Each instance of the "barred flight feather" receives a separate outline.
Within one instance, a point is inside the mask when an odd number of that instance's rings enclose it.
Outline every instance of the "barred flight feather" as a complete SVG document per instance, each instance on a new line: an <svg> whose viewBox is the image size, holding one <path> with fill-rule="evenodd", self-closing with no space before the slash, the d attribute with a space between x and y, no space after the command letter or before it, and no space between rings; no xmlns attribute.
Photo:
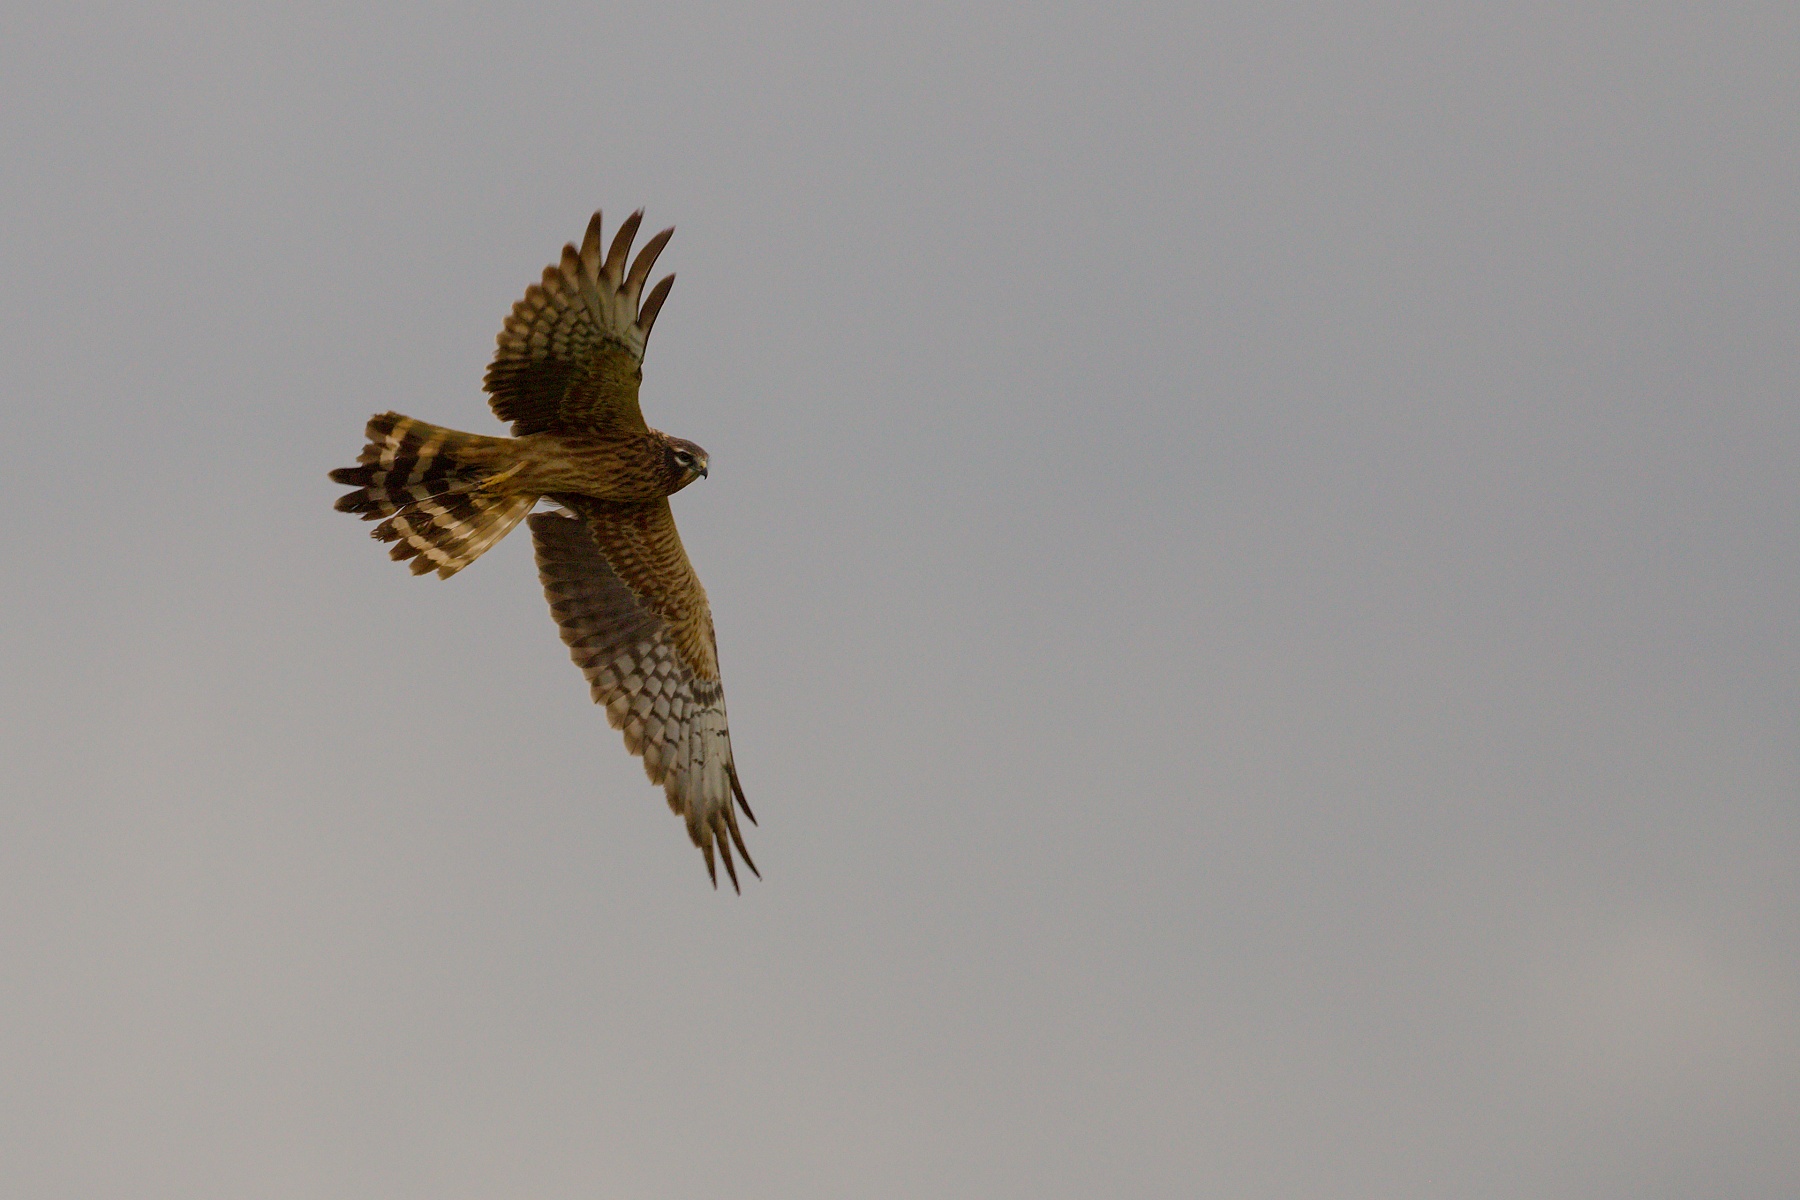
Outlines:
<svg viewBox="0 0 1800 1200"><path fill-rule="evenodd" d="M667 229L648 240L627 271L626 262L643 214L640 209L622 223L604 257L601 253L602 214L595 212L579 249L570 243L514 306L497 338L497 352L484 380L493 411L519 435L549 431L642 431L646 428L637 399L640 366L649 335L675 276L667 276L644 297L643 286L674 229Z"/></svg>
<svg viewBox="0 0 1800 1200"><path fill-rule="evenodd" d="M381 522L371 535L380 541L397 543L389 553L396 561L411 560L409 567L417 575L434 570L446 579L480 556L521 521L535 504L536 496L495 494L482 490L507 454L508 440L461 433L392 413L373 416L366 427L367 445L359 457L360 466L331 471L332 481L357 488L338 499L335 508Z"/></svg>
<svg viewBox="0 0 1800 1200"><path fill-rule="evenodd" d="M732 757L723 691L716 678L705 678L685 661L669 621L649 607L614 570L594 534L594 522L604 519L606 507L582 497L558 496L554 499L579 513L540 512L529 519L545 594L571 657L589 681L593 701L604 706L609 723L620 730L629 752L642 757L649 780L663 785L670 808L684 819L690 838L699 847L716 885L715 844L735 889L738 884L733 848L753 873L759 873L744 845L733 802L736 797L746 817L756 820L743 800Z"/></svg>

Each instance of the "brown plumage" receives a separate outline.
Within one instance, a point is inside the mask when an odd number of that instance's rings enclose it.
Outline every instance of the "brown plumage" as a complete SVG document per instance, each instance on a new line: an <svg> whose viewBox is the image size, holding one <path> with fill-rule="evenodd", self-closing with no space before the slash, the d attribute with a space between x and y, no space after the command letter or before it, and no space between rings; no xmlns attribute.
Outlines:
<svg viewBox="0 0 1800 1200"><path fill-rule="evenodd" d="M581 246L568 245L507 316L485 382L494 414L512 425L513 438L462 433L389 412L370 418L358 466L331 471L333 481L353 487L335 506L381 523L372 532L418 575L433 570L446 579L476 559L528 515L541 498L561 507L529 517L545 594L573 659L589 680L591 694L686 824L716 886L715 844L736 889L733 848L756 873L741 836L733 801L753 823L733 762L707 597L682 548L667 497L708 473L708 456L698 445L647 427L637 401L646 341L675 276L666 276L645 296L643 286L672 229L654 235L626 268L642 212L627 217L602 257L600 213L595 212Z"/></svg>

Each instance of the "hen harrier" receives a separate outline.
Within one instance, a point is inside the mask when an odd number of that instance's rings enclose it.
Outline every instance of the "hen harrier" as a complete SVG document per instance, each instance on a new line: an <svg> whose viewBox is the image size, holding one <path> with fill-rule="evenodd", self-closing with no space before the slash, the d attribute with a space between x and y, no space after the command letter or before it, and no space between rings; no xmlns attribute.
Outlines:
<svg viewBox="0 0 1800 1200"><path fill-rule="evenodd" d="M698 444L647 427L637 399L647 338L674 281L669 274L644 295L643 287L673 228L653 236L625 269L642 211L627 217L602 258L601 213L595 212L580 248L569 244L507 316L484 384L495 416L512 423L512 438L462 433L388 411L370 418L359 466L331 471L331 480L357 489L337 499L336 509L381 522L372 532L415 572L449 577L479 557L547 498L559 508L529 516L540 577L563 639L609 719L685 823L716 887L715 842L735 890L734 846L753 873L732 802L754 823L734 766L708 599L683 550L667 497L708 474L708 455Z"/></svg>

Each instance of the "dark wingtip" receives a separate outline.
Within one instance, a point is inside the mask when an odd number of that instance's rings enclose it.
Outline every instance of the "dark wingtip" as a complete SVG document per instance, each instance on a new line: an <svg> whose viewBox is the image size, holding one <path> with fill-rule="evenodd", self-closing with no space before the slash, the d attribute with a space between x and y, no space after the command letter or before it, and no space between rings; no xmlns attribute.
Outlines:
<svg viewBox="0 0 1800 1200"><path fill-rule="evenodd" d="M656 260L674 233L674 227L671 226L652 237L642 248L633 262L627 276L625 285L628 290L635 290L640 292L652 269Z"/></svg>
<svg viewBox="0 0 1800 1200"><path fill-rule="evenodd" d="M727 763L727 773L731 788L738 805L754 825L759 824L747 801L736 771L734 763Z"/></svg>
<svg viewBox="0 0 1800 1200"><path fill-rule="evenodd" d="M602 212L598 209L593 213L585 233L580 252L582 259L586 262L597 264L601 239L602 225Z"/></svg>
<svg viewBox="0 0 1800 1200"><path fill-rule="evenodd" d="M662 306L666 300L675 278L675 274L670 274L656 284L647 297L642 301L636 323L642 331L643 337L647 340Z"/></svg>
<svg viewBox="0 0 1800 1200"><path fill-rule="evenodd" d="M603 264L603 272L616 283L623 280L631 246L644 215L641 207L626 218L616 232Z"/></svg>
<svg viewBox="0 0 1800 1200"><path fill-rule="evenodd" d="M759 880L762 878L742 838L741 833L735 821L727 812L726 821L731 839L735 844L746 865Z"/></svg>
<svg viewBox="0 0 1800 1200"><path fill-rule="evenodd" d="M723 834L723 830L717 830L719 850L735 893L741 895L741 890L735 868L730 842ZM716 824L723 825L722 820Z"/></svg>

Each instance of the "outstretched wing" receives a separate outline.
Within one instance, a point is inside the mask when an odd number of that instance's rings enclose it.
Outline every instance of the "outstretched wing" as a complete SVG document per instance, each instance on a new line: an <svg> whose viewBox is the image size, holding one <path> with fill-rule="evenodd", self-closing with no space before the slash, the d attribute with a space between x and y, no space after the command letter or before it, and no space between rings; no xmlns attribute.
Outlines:
<svg viewBox="0 0 1800 1200"><path fill-rule="evenodd" d="M545 512L530 517L540 577L563 640L588 680L594 701L605 706L609 722L623 732L627 750L642 757L648 778L663 785L670 807L685 819L690 838L701 848L715 885L714 842L736 889L733 846L756 873L737 824L733 798L754 824L734 767L707 598L684 552L666 498L644 503L622 503L561 494L550 497L573 513Z"/></svg>
<svg viewBox="0 0 1800 1200"><path fill-rule="evenodd" d="M512 422L515 436L541 432L641 432L647 429L637 401L641 364L649 334L675 277L669 274L644 297L643 286L674 228L662 231L646 243L626 272L626 262L643 213L639 209L620 226L603 260L601 256L601 213L595 212L580 248L566 244L559 262L546 267L541 283L531 285L506 320L497 340L499 349L484 378L492 409L500 419Z"/></svg>

